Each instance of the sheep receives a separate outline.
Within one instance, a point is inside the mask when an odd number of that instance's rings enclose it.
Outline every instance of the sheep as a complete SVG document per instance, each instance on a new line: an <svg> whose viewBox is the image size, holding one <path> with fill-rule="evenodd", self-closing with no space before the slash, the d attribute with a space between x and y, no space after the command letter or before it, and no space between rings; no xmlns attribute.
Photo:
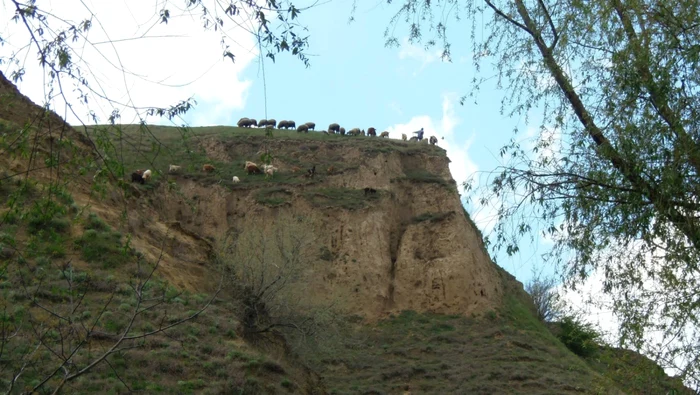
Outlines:
<svg viewBox="0 0 700 395"><path fill-rule="evenodd" d="M255 163L248 161L247 160L244 168L249 175L252 174L258 174L262 173L261 171Z"/></svg>
<svg viewBox="0 0 700 395"><path fill-rule="evenodd" d="M180 172L181 168L181 166L177 165L173 165L171 164L170 163L168 172L172 174Z"/></svg>
<svg viewBox="0 0 700 395"><path fill-rule="evenodd" d="M297 127L296 131L299 132L304 132L308 133L309 130L307 125L305 124L303 124L298 127Z"/></svg>
<svg viewBox="0 0 700 395"><path fill-rule="evenodd" d="M258 122L258 126L262 128L262 127L266 127L267 125L267 121L266 119L262 119Z"/></svg>
<svg viewBox="0 0 700 395"><path fill-rule="evenodd" d="M407 136L406 134L402 134L402 139L403 141L407 141Z"/></svg>
<svg viewBox="0 0 700 395"><path fill-rule="evenodd" d="M254 119L249 119L250 123L248 126L250 127L254 126L257 127L258 125L257 121Z"/></svg>
<svg viewBox="0 0 700 395"><path fill-rule="evenodd" d="M152 173L150 169L148 169L143 172L142 177L144 181L149 180L150 180Z"/></svg>
<svg viewBox="0 0 700 395"><path fill-rule="evenodd" d="M315 130L315 123L313 122L308 122L304 124L307 126L308 130Z"/></svg>
<svg viewBox="0 0 700 395"><path fill-rule="evenodd" d="M380 137L384 138L385 137L389 137L389 132L387 131L385 131L381 133L380 136Z"/></svg>
<svg viewBox="0 0 700 395"><path fill-rule="evenodd" d="M290 129L295 129L296 127L295 121L290 121L292 120L288 121L287 122L287 127Z"/></svg>
<svg viewBox="0 0 700 395"><path fill-rule="evenodd" d="M287 121L285 120L280 120L277 126L278 126L279 129L286 129L287 127Z"/></svg>
<svg viewBox="0 0 700 395"><path fill-rule="evenodd" d="M138 182L144 185L145 181L143 178L142 174L137 171L135 171L131 173L131 182Z"/></svg>
<svg viewBox="0 0 700 395"><path fill-rule="evenodd" d="M416 136L412 136L409 140L409 141L413 141L418 142L418 137Z"/></svg>
<svg viewBox="0 0 700 395"><path fill-rule="evenodd" d="M273 176L274 174L278 169L278 168L271 165L263 165L264 171L266 175Z"/></svg>
<svg viewBox="0 0 700 395"><path fill-rule="evenodd" d="M334 131L336 132L340 132L340 127L338 123L333 123L329 125L328 130L330 132Z"/></svg>
<svg viewBox="0 0 700 395"><path fill-rule="evenodd" d="M215 167L213 165L209 164L204 164L202 168L203 171L209 173L213 172L215 169Z"/></svg>
<svg viewBox="0 0 700 395"><path fill-rule="evenodd" d="M429 141L430 144L435 146L438 141L438 139L434 136L430 136Z"/></svg>
<svg viewBox="0 0 700 395"><path fill-rule="evenodd" d="M240 181L239 177L235 176L232 177L232 181L235 185L235 183L239 183Z"/></svg>
<svg viewBox="0 0 700 395"><path fill-rule="evenodd" d="M262 169L265 173L266 172L271 169L273 172L277 172L278 170L278 168L271 165L264 164L262 165Z"/></svg>
<svg viewBox="0 0 700 395"><path fill-rule="evenodd" d="M342 135L345 135L346 133L346 129L344 127L340 127L339 129L339 133Z"/></svg>
<svg viewBox="0 0 700 395"><path fill-rule="evenodd" d="M376 136L376 128L372 127L370 127L369 129L368 127L367 134L369 136Z"/></svg>
<svg viewBox="0 0 700 395"><path fill-rule="evenodd" d="M276 127L277 123L275 119L268 119L267 122L267 126L274 128Z"/></svg>
<svg viewBox="0 0 700 395"><path fill-rule="evenodd" d="M250 127L253 123L254 120L253 120L246 118L242 118L238 121L237 126L240 127Z"/></svg>
<svg viewBox="0 0 700 395"><path fill-rule="evenodd" d="M418 142L422 143L427 144L429 143L428 139L423 139Z"/></svg>
<svg viewBox="0 0 700 395"><path fill-rule="evenodd" d="M361 132L359 128L354 128L347 132L347 134L354 136L356 136L360 134Z"/></svg>

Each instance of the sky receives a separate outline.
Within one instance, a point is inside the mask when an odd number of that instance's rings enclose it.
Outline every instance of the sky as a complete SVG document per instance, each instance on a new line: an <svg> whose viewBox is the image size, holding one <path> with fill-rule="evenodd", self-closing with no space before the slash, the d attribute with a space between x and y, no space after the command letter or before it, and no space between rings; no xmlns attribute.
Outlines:
<svg viewBox="0 0 700 395"><path fill-rule="evenodd" d="M37 0L36 6L52 15L77 23L93 12L93 26L88 36L90 44L77 46L72 60L81 62L84 72L92 78L88 99L100 122L106 122L111 110L99 96L112 97L124 123L139 122L128 106L165 106L193 97L198 105L183 119L192 126L234 125L241 117L287 119L295 120L297 124L312 121L322 130L335 121L347 129L375 127L379 131L387 130L394 139L424 127L426 137L436 135L451 161L450 172L459 185L473 175L493 170L501 163L498 151L513 135L514 127L519 129L519 139L533 138L537 124L534 116L528 125L522 118L509 118L499 112L504 93L493 83L482 88L475 100L470 98L461 106L459 98L468 93L476 70L472 67L468 25L457 24L450 28L452 61L447 63L440 58L440 48L428 48L408 42L404 23L395 31L400 47L385 47L384 30L398 7L382 1L358 2L352 23L353 0L336 0L321 2L300 14L299 23L308 27L310 68L290 54L279 55L274 62L261 56L257 43L246 29L251 27L241 18L238 26L229 22L219 31L205 31L201 26L200 12L188 13L179 8L184 2L129 0L116 1L86 0ZM0 53L5 58L16 52L20 63L27 71L18 88L36 102L42 103L51 93L36 62L36 49L26 49L28 36L21 26L11 20L14 10L11 2L3 2L0 11L0 36L4 40ZM523 245L520 254L512 257L498 256L498 264L524 283L530 282L535 270L552 273L552 268L544 267L539 256L550 248L547 239L536 239L534 243ZM494 224L493 211L465 202L467 210L483 233L487 235ZM85 108L76 104L68 110L57 96L53 107L71 123L89 122ZM235 62L222 56L222 36L235 56ZM167 24L159 23L159 9L170 8L171 17ZM481 76L495 75L493 64L483 63ZM5 62L0 68L6 75L19 65ZM78 94L67 89L73 103Z"/></svg>

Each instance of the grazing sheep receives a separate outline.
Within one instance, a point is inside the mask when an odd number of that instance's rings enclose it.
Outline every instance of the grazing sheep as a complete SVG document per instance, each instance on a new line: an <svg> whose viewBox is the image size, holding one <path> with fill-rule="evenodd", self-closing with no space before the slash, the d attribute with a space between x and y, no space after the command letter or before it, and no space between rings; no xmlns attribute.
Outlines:
<svg viewBox="0 0 700 395"><path fill-rule="evenodd" d="M137 171L131 173L131 182L138 182L142 184L146 183L143 177L142 174Z"/></svg>
<svg viewBox="0 0 700 395"><path fill-rule="evenodd" d="M276 127L277 123L275 119L268 119L267 122L267 126L274 128Z"/></svg>
<svg viewBox="0 0 700 395"><path fill-rule="evenodd" d="M215 167L213 165L209 164L204 164L202 168L203 171L209 173L213 172L215 169Z"/></svg>
<svg viewBox="0 0 700 395"><path fill-rule="evenodd" d="M248 161L247 160L244 168L249 175L252 174L261 174L262 172L255 163Z"/></svg>
<svg viewBox="0 0 700 395"><path fill-rule="evenodd" d="M376 128L372 127L370 127L369 129L368 127L367 134L369 136L376 136Z"/></svg>
<svg viewBox="0 0 700 395"><path fill-rule="evenodd" d="M430 136L429 141L430 144L432 145L436 145L438 141L438 139L434 136Z"/></svg>
<svg viewBox="0 0 700 395"><path fill-rule="evenodd" d="M417 142L418 141L418 137L416 136L414 136L410 138L409 141L413 141Z"/></svg>
<svg viewBox="0 0 700 395"><path fill-rule="evenodd" d="M254 119L249 119L250 123L250 127L254 126L256 127L258 126L258 122Z"/></svg>
<svg viewBox="0 0 700 395"><path fill-rule="evenodd" d="M278 168L271 165L264 164L262 165L262 169L265 173L266 172L271 169L272 169L273 172L277 172L278 170Z"/></svg>
<svg viewBox="0 0 700 395"><path fill-rule="evenodd" d="M170 163L168 172L172 174L177 173L179 173L181 169L181 166L177 165L173 165L171 164Z"/></svg>
<svg viewBox="0 0 700 395"><path fill-rule="evenodd" d="M263 168L266 175L273 176L275 172L279 171L278 170L278 168L271 165L263 165Z"/></svg>
<svg viewBox="0 0 700 395"><path fill-rule="evenodd" d="M237 126L240 127L250 127L255 124L257 127L257 122L253 119L246 118L242 118L238 121Z"/></svg>
<svg viewBox="0 0 700 395"><path fill-rule="evenodd" d="M279 121L278 125L277 125L279 129L286 129L287 127L287 122L286 120L282 120L280 121Z"/></svg>
<svg viewBox="0 0 700 395"><path fill-rule="evenodd" d="M389 137L389 132L387 131L385 131L381 133L380 136L380 137L384 138L385 137Z"/></svg>
<svg viewBox="0 0 700 395"><path fill-rule="evenodd" d="M307 126L308 130L315 130L315 123L313 122L308 122L304 124Z"/></svg>
<svg viewBox="0 0 700 395"><path fill-rule="evenodd" d="M340 127L338 123L333 123L329 125L328 130L330 132L334 131L336 132L340 132Z"/></svg>
<svg viewBox="0 0 700 395"><path fill-rule="evenodd" d="M262 128L262 127L266 127L267 125L267 121L266 119L262 119L258 122L258 126Z"/></svg>
<svg viewBox="0 0 700 395"><path fill-rule="evenodd" d="M346 133L352 136L358 136L361 132L359 128L354 128L349 131Z"/></svg>
<svg viewBox="0 0 700 395"><path fill-rule="evenodd" d="M342 135L345 135L346 133L346 129L344 127L340 127L339 129L339 133Z"/></svg>
<svg viewBox="0 0 700 395"><path fill-rule="evenodd" d="M407 141L407 136L406 134L402 134L402 139L403 141Z"/></svg>
<svg viewBox="0 0 700 395"><path fill-rule="evenodd" d="M150 169L148 169L143 172L142 177L145 180L150 180L152 173Z"/></svg>
<svg viewBox="0 0 700 395"><path fill-rule="evenodd" d="M308 133L309 129L307 125L303 124L298 126L296 130L298 132L304 132Z"/></svg>
<svg viewBox="0 0 700 395"><path fill-rule="evenodd" d="M296 124L295 121L290 121L292 120L288 121L287 122L287 127L290 129L294 129L296 128Z"/></svg>
<svg viewBox="0 0 700 395"><path fill-rule="evenodd" d="M235 176L232 177L232 181L235 185L235 183L239 183L240 181L239 177Z"/></svg>

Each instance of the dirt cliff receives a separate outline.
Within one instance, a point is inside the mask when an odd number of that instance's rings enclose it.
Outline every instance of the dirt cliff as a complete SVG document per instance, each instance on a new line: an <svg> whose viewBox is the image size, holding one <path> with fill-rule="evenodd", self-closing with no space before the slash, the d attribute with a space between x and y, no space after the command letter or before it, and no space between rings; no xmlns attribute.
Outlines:
<svg viewBox="0 0 700 395"><path fill-rule="evenodd" d="M348 313L373 318L392 312L409 310L469 315L500 305L503 288L495 267L481 247L480 236L462 208L456 185L450 174L444 150L436 146L360 137L354 139L320 135L309 137L281 131L268 138L261 132L231 128L220 134L201 128L192 132L201 137L198 143L208 161L216 164L217 174L205 175L195 166L181 175L162 175L157 191L147 192L152 204L142 206L151 213L132 212L131 224L136 237L167 232L144 218L158 218L161 224L178 224L181 230L208 240L213 247L229 232L242 233L274 221L284 212L309 218L315 225L313 229L320 258L309 262L303 273L304 295L312 301L331 301ZM182 275L183 265L177 257L183 250L181 242L172 244L162 267L167 276L184 287L199 287L196 270L189 269ZM261 150L274 154L273 164L281 170L273 178L244 174L242 163L259 157ZM316 175L311 179L303 174L316 164ZM242 183L232 184L230 174L240 176ZM178 194L166 193L175 184Z"/></svg>

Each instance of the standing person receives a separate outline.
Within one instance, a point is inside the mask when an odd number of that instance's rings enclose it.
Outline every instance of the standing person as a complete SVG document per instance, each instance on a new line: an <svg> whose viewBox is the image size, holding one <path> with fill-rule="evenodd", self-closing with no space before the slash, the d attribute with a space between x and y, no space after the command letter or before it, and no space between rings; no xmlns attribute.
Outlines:
<svg viewBox="0 0 700 395"><path fill-rule="evenodd" d="M420 141L423 139L424 131L422 127L419 131L413 132L413 134L417 134L417 140Z"/></svg>

